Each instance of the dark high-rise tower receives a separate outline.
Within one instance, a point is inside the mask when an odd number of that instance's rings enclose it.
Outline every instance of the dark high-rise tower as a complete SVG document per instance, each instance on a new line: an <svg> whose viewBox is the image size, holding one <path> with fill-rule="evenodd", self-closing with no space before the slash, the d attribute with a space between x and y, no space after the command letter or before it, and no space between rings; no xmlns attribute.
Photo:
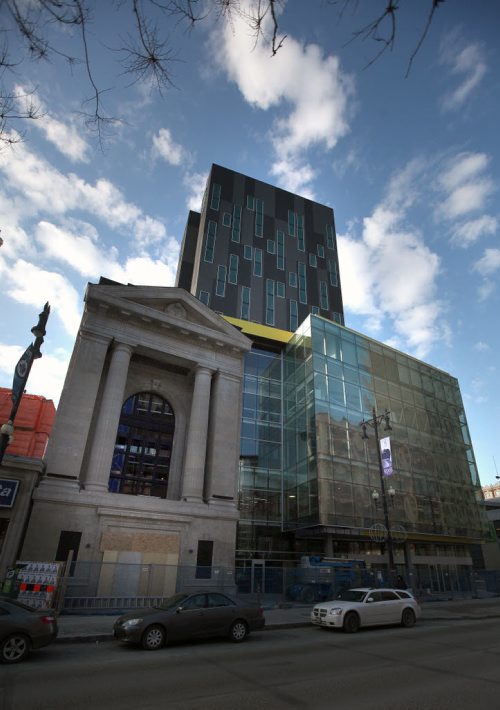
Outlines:
<svg viewBox="0 0 500 710"><path fill-rule="evenodd" d="M217 165L212 165L204 196L201 213L190 212L182 244L176 284L188 290L215 311L225 315L293 332L309 313L317 314L341 324L344 323L333 210L328 207Z"/></svg>

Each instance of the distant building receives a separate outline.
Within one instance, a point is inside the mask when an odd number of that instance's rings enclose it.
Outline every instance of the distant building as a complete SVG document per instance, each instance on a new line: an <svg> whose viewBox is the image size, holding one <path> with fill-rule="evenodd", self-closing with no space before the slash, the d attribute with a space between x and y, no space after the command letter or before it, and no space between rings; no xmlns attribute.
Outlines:
<svg viewBox="0 0 500 710"><path fill-rule="evenodd" d="M43 458L54 420L56 411L53 401L37 395L23 394L14 423L14 435L5 453L0 471L0 581L6 568L14 563L18 554L29 515L32 493L43 470ZM10 389L0 388L0 425L8 420L12 405Z"/></svg>

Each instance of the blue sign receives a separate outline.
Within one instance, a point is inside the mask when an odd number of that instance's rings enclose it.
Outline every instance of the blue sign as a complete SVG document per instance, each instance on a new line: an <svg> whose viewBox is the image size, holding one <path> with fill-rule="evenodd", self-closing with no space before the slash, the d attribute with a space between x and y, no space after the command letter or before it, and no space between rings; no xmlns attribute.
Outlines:
<svg viewBox="0 0 500 710"><path fill-rule="evenodd" d="M0 508L12 508L16 497L19 486L20 480L6 479L0 478Z"/></svg>

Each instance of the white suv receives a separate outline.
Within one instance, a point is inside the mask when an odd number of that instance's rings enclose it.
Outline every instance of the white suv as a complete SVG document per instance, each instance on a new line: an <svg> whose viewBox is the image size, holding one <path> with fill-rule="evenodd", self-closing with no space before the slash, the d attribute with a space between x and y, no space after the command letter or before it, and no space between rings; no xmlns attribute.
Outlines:
<svg viewBox="0 0 500 710"><path fill-rule="evenodd" d="M311 620L314 625L333 628L341 628L348 633L354 633L362 626L370 626L396 624L400 624L405 627L413 626L422 613L419 604L410 592L405 590L394 589L356 588L342 591L335 600L323 602L316 605L311 612Z"/></svg>

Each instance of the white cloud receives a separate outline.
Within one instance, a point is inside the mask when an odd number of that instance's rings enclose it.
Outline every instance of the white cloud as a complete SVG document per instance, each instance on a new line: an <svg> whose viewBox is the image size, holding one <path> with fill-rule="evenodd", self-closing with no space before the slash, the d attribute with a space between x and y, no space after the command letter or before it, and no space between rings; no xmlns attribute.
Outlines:
<svg viewBox="0 0 500 710"><path fill-rule="evenodd" d="M287 175L283 168L288 161L297 161L305 150L315 147L331 150L343 136L349 132L350 99L354 92L352 78L341 71L339 59L334 56L325 56L321 48L315 44L305 45L288 35L276 55L272 57L269 46L260 42L256 44L246 21L235 16L232 23L219 24L215 30L212 50L219 64L231 80L235 82L244 98L249 104L264 111L275 109L274 124L270 132L270 137L276 157L273 174L283 178ZM255 2L248 0L242 4L243 11L250 14ZM270 18L266 18L262 27L264 34L269 34ZM305 175L298 183L302 190L306 190ZM305 167L305 160L300 160L300 166Z"/></svg>
<svg viewBox="0 0 500 710"><path fill-rule="evenodd" d="M147 235L154 235L155 241L162 233L163 225L158 221L144 215L139 207L125 200L120 190L108 180L102 178L91 184L72 173L65 175L29 150L23 142L14 146L11 150L0 152L0 169L5 173L10 191L17 190L27 201L25 216L41 213L53 215L65 215L75 210L86 210L113 228L122 228L138 235L142 239Z"/></svg>
<svg viewBox="0 0 500 710"><path fill-rule="evenodd" d="M51 306L51 317L57 315L68 333L74 336L78 329L81 317L82 308L80 295L67 279L58 273L45 270L20 258L6 270L5 275L4 292L17 302L40 307L40 300L49 302Z"/></svg>
<svg viewBox="0 0 500 710"><path fill-rule="evenodd" d="M485 215L476 219L467 221L456 227L453 233L453 240L462 246L466 247L475 242L483 236L495 234L498 228L498 219L487 215Z"/></svg>
<svg viewBox="0 0 500 710"><path fill-rule="evenodd" d="M81 275L89 279L97 279L102 276L124 283L170 286L174 284L180 245L173 237L167 240L159 259L154 259L146 255L128 258L124 264L119 263L117 248L105 249L98 244L97 237L80 233L76 234L45 221L38 224L35 231L37 243L42 246L45 255L68 265Z"/></svg>
<svg viewBox="0 0 500 710"><path fill-rule="evenodd" d="M447 38L442 47L441 57L442 63L449 67L451 74L456 77L460 82L453 91L448 92L444 97L442 102L444 110L451 110L460 109L479 84L487 72L487 68L482 47L476 43L465 44L458 32L454 31Z"/></svg>
<svg viewBox="0 0 500 710"><path fill-rule="evenodd" d="M182 146L174 142L170 130L166 128L161 128L158 133L159 134L153 136L153 156L160 157L170 164L176 166L181 164L185 159L185 152Z"/></svg>
<svg viewBox="0 0 500 710"><path fill-rule="evenodd" d="M124 283L131 283L135 285L162 286L173 286L175 282L176 269L178 256L178 249L176 254L172 259L172 263L166 263L162 260L156 260L146 257L139 257L128 259L124 265L112 264L107 272L111 279Z"/></svg>
<svg viewBox="0 0 500 710"><path fill-rule="evenodd" d="M271 174L276 177L278 182L282 188L294 193L300 194L304 197L314 200L315 196L310 184L316 176L316 172L309 163L303 162L296 157L284 158L275 162L271 169Z"/></svg>
<svg viewBox="0 0 500 710"><path fill-rule="evenodd" d="M203 173L187 173L184 175L183 182L189 193L186 203L189 210L197 211L201 211L202 202L208 176L208 172Z"/></svg>
<svg viewBox="0 0 500 710"><path fill-rule="evenodd" d="M63 154L74 162L88 162L89 158L88 153L90 148L87 142L79 135L77 126L73 122L65 123L50 115L46 110L38 95L33 91L26 87L22 86L16 86L14 90L17 97L18 102L24 110L29 110L30 103L36 106L41 117L30 124L38 129L44 134L46 139L50 142Z"/></svg>
<svg viewBox="0 0 500 710"><path fill-rule="evenodd" d="M64 382L71 353L60 348L54 352L50 352L47 340L42 347L42 358L36 360L33 364L27 384L27 392L36 394L53 400L56 408ZM11 388L14 369L25 348L20 346L13 346L0 343L0 371L6 387Z"/></svg>
<svg viewBox="0 0 500 710"><path fill-rule="evenodd" d="M483 256L474 264L473 269L484 276L489 276L500 269L500 249L490 248L485 250Z"/></svg>
<svg viewBox="0 0 500 710"><path fill-rule="evenodd" d="M495 188L493 181L483 174L489 163L489 157L483 153L460 153L447 163L445 168L439 176L438 183L444 196L439 209L440 213L448 219L457 219L470 212L482 209Z"/></svg>
<svg viewBox="0 0 500 710"><path fill-rule="evenodd" d="M490 350L490 346L486 343L483 341L479 341L473 345L474 349L481 352L481 351L485 351Z"/></svg>
<svg viewBox="0 0 500 710"><path fill-rule="evenodd" d="M443 304L437 297L437 279L440 273L440 258L427 247L418 231L405 225L407 210L418 197L415 185L421 178L422 165L415 160L390 181L386 197L364 221L361 239L350 235L338 236L338 244L343 296L345 309L365 317L365 327L369 332L379 334L386 320L391 319L395 334L393 341L399 347L407 347L419 357L425 357L436 340L448 340L449 332L443 317Z"/></svg>

